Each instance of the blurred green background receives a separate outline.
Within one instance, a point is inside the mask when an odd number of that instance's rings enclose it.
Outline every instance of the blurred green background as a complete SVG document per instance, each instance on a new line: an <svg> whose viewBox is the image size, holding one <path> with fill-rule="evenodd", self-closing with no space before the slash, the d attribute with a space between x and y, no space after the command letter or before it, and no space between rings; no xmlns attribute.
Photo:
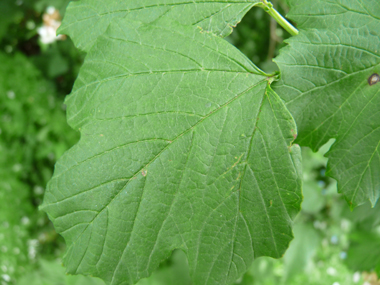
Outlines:
<svg viewBox="0 0 380 285"><path fill-rule="evenodd" d="M42 201L45 187L52 174L55 161L79 139L79 134L67 126L65 115L64 96L70 92L85 55L74 47L70 39L62 37L57 39L51 33L59 24L69 0L0 0L0 284L54 285L63 284L104 284L101 280L89 277L66 275L60 261L65 249L64 241L56 232L45 214L37 210ZM294 231L295 237L284 257L280 259L262 258L256 259L250 269L236 284L332 284L379 284L380 268L380 204L372 210L369 204L361 206L351 212L347 204L337 192L335 181L325 176L326 160L323 156L333 142L331 141L317 153L303 148L304 184L304 200L301 212L296 219ZM274 22L262 9L253 8L227 39L263 70L270 72L278 70L272 61L289 35ZM175 251L169 260L163 262L151 277L140 281L139 285L181 285L191 284L186 258L183 252ZM284 1L271 1L284 16L289 9Z"/></svg>

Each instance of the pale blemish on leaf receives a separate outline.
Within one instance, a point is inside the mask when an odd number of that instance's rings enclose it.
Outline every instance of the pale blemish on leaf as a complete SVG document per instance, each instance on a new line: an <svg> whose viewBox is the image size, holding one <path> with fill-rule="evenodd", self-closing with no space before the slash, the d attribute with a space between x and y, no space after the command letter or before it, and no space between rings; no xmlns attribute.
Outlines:
<svg viewBox="0 0 380 285"><path fill-rule="evenodd" d="M231 169L235 167L237 164L238 166L238 164L243 156L245 154L243 153L242 153L235 163L232 165Z"/></svg>
<svg viewBox="0 0 380 285"><path fill-rule="evenodd" d="M297 137L297 132L293 129L292 128L291 132L294 139L298 138Z"/></svg>

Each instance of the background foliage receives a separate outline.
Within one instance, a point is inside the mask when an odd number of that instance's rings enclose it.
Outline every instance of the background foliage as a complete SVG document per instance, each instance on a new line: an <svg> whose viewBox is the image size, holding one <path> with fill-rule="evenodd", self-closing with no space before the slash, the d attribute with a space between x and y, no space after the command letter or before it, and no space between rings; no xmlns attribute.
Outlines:
<svg viewBox="0 0 380 285"><path fill-rule="evenodd" d="M65 275L60 262L64 249L63 239L57 234L44 213L38 211L46 183L50 179L55 161L80 138L78 134L67 126L63 98L70 91L85 55L76 50L69 39L45 45L40 42L36 29L42 25L42 14L49 5L56 7L63 16L68 0L46 0L20 1L0 1L0 198L0 284L104 284L101 280L88 277ZM251 268L236 284L362 284L366 280L375 284L380 270L380 207L371 210L369 203L359 207L351 212L341 195L337 195L335 182L325 176L326 160L323 155L329 148L331 141L316 154L309 149L303 149L304 184L304 200L301 213L297 218L295 228L295 239L282 259L258 258ZM249 12L227 40L244 52L253 62L266 71L277 70L276 66L271 60L278 52L288 34L276 25L262 9L254 8ZM169 260L163 262L150 278L141 280L138 284L191 284L185 255L180 251L175 251ZM274 3L282 14L286 14L287 6L282 0Z"/></svg>

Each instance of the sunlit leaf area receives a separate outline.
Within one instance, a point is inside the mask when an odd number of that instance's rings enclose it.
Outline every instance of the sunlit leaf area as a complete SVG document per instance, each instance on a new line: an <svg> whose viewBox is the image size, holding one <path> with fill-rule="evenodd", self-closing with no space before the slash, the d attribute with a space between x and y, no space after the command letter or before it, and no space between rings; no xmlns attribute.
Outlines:
<svg viewBox="0 0 380 285"><path fill-rule="evenodd" d="M326 21L321 21L329 27L327 34L314 34L313 27L323 29L316 19L320 7L313 2L322 3L326 0L307 1L314 16L308 21L308 16L299 0L275 0L271 1L278 12L283 15L289 15L295 26L304 27L305 32L294 39L288 39L292 36L275 22L264 10L255 6L259 1L245 1L253 4L251 8L243 11L241 7L228 6L231 25L236 25L230 35L229 25L218 25L218 21L201 22L197 17L201 18L203 14L186 17L174 17L175 21L183 21L187 26L191 18L200 25L199 29L205 29L212 26L209 32L196 33L190 40L185 34L194 32L193 27L178 26L178 35L170 35L165 29L165 25L175 25L170 22L157 22L153 30L132 26L130 19L116 20L108 16L106 20L99 18L93 28L94 32L82 28L88 24L84 13L82 22L74 12L64 19L69 0L0 0L0 285L16 284L25 285L95 285L108 284L92 275L90 271L87 276L79 274L68 264L63 265L65 259L74 260L73 254L81 252L81 239L76 246L67 251L66 242L73 242L69 232L66 236L65 226L70 227L70 214L59 216L60 212L76 207L74 203L68 202L59 209L54 207L54 203L60 203L51 198L55 195L65 197L58 186L54 189L55 184L60 185L61 181L52 177L55 168L55 177L61 176L60 171L64 173L65 181L74 181L65 188L69 194L76 193L77 189L85 189L104 174L108 180L109 172L118 174L116 168L104 167L101 174L87 177L85 173L91 173L91 167L84 163L80 172L66 173L67 169L75 168L72 157L80 157L86 146L90 146L89 154L96 153L97 144L93 140L96 133L97 139L109 130L116 129L125 121L107 123L113 119L110 114L133 114L145 108L149 110L149 105L144 105L145 101L151 99L149 94L142 99L136 96L136 100L127 111L119 106L123 100L121 95L135 89L136 93L142 89L159 89L162 94L180 92L202 92L210 98L226 90L244 93L251 81L255 82L255 88L248 88L256 97L250 101L246 99L236 100L236 112L232 114L240 118L230 122L237 124L226 124L224 136L221 129L220 137L224 138L227 146L229 136L235 129L240 131L246 127L249 132L249 125L245 125L250 120L255 121L256 126L275 124L275 118L281 115L279 127L278 137L271 133L272 137L282 142L286 153L290 152L287 147L292 143L295 124L297 124L299 133L302 137L294 142L301 144L302 172L297 169L298 154L290 155L286 159L278 160L279 170L283 165L292 165L286 172L294 197L301 197L301 184L298 180L302 179L302 192L303 200L294 198L286 213L294 214L293 221L280 217L276 217L276 223L287 223L275 226L288 229L287 238L277 243L282 246L285 254L252 253L253 263L247 267L244 275L236 273L239 278L231 284L258 285L275 285L280 284L301 285L305 284L318 285L380 285L380 206L374 193L380 191L374 186L373 194L365 190L356 195L351 192L331 177L344 181L351 178L350 161L362 156L356 153L342 154L354 140L347 130L349 141L345 136L334 139L335 130L328 127L327 136L320 140L314 136L314 127L318 130L320 122L326 120L349 121L351 110L355 110L356 102L351 102L347 108L340 113L335 108L331 111L326 103L326 109L316 109L324 105L322 99L313 105L301 108L296 104L303 93L308 93L309 89L296 88L303 79L315 83L310 90L317 84L313 71L293 68L295 62L308 61L298 51L311 52L315 46L310 48L308 43L321 40L327 47L330 39L337 41L347 41L341 45L350 45L351 38L347 39L347 32L352 38L359 37L351 30L343 31L333 30L332 25L346 18L326 17ZM90 86L86 80L96 73L96 68L102 71L108 69L96 61L100 55L116 65L129 64L129 53L134 52L132 45L119 43L120 39L128 41L135 36L134 30L139 40L148 48L151 41L155 48L145 50L146 54L134 54L128 69L122 69L122 76L137 78L136 82L145 75L139 69L143 70L144 60L154 59L158 69L169 59L161 56L161 50L166 50L171 42L180 43L176 50L185 53L187 47L193 45L192 50L195 55L187 56L186 60L178 57L169 72L181 70L182 66L198 60L203 64L202 70L209 68L211 75L203 78L197 74L196 66L190 71L195 73L190 76L182 76L177 86L169 87L165 80L160 81L161 75L157 75L157 83L146 82L140 86L134 85L128 86L121 83L113 89L112 83L99 91L105 99L110 88L117 99L120 94L119 101L113 101L111 113L105 104L103 109L99 108L100 124L90 123L81 129L87 119L82 113L90 113L98 107L97 97L93 97L94 108L90 103L81 108L80 104L88 94L80 93L83 88L82 84ZM204 114L183 118L176 114L176 118L184 124L170 128L159 128L154 123L150 125L144 121L146 132L172 135L174 139L169 141L156 141L147 147L153 152L144 154L144 160L148 161L156 149L165 154L163 150L172 149L173 158L180 159L176 147L182 143L188 151L188 155L182 157L185 166L191 158L193 140L199 139L192 132L193 127L185 127L199 119L194 128L200 133L204 129L204 135L218 132L208 120L208 112L212 114L222 108L195 96L187 99L183 106L190 109L192 105L201 102L202 107L209 108ZM138 276L134 279L125 283L114 281L115 273L112 277L111 284L129 284L135 281L140 285L198 285L200 281L193 277L195 270L194 259L200 264L197 270L201 271L208 266L208 259L199 260L186 253L185 246L173 245L164 245L168 248L174 249L167 259L159 257L158 266L150 276L150 267L140 281ZM232 148L221 149L230 153L232 158L231 171L223 172L221 176L232 175L235 166L246 167L239 163L244 151L243 143L245 138L238 138ZM211 49L217 47L226 52L234 61L235 66L228 67L215 50L202 54L202 50L205 46ZM364 51L368 55L362 65L370 65L379 58L377 46L373 47L370 39L362 44L377 50ZM367 25L379 26L380 15L367 19L369 15L361 13L363 17L356 26ZM136 185L155 172L154 165L147 170L138 171L134 176ZM252 107L252 119L249 104L255 100L263 102L266 97L271 108L255 111ZM266 89L268 74L279 74L280 70L290 75L277 77L272 89ZM330 61L325 65L319 61L315 68L320 79L325 77ZM347 63L345 72L355 74L362 72L359 63ZM230 110L234 110L234 103L226 92L225 98L213 98L214 102L218 101L223 106L231 103ZM187 177L185 170L181 177L185 189L191 189L194 175ZM148 251L148 242L144 245L145 240L138 240L133 243L140 245L141 252ZM316 122L317 127L307 125L302 119L309 116ZM375 117L369 112L362 117L362 125ZM334 85L321 86L325 92L335 93ZM331 0L330 2L346 3L349 10L349 3L362 1L351 0ZM81 2L96 3L97 1L82 0L71 5L68 10L79 6ZM124 157L112 157L112 163L121 165ZM267 156L282 156L281 149L274 147L275 151ZM203 136L198 143L198 156L202 158L202 144ZM179 207L175 212L178 217L188 209ZM230 67L231 79L226 75L220 75L216 72L224 72ZM129 26L126 33L119 32L118 28L124 25ZM235 184L228 185L222 180L220 190L224 187L233 188ZM225 86L215 79L219 76L224 76ZM339 56L336 51L324 50L326 54ZM58 191L53 195L47 194L43 205L45 191ZM248 69L251 77L243 75L241 69ZM103 144L117 144L117 137ZM159 214L148 209L146 213L154 217ZM260 160L254 156L251 164L259 164ZM334 39L329 33L336 35L342 32L341 38ZM291 230L294 236L288 249L285 251L291 236ZM63 32L57 36L56 31L61 25L63 19L64 25L58 32ZM175 15L177 10L173 9L164 13ZM103 21L116 23L107 28ZM358 183L364 190L365 184L361 178ZM203 185L197 187L209 191L213 190ZM115 6L123 5L123 1L114 1ZM345 56L350 53L344 49L339 52ZM380 7L377 3L373 13L380 11ZM150 182L151 190L153 194L156 186ZM342 124L340 131L351 128ZM63 33L77 35L72 39ZM144 145L150 143L150 139L142 140ZM110 8L105 3L99 10ZM227 118L228 112L218 112ZM66 96L73 91L72 95L64 102ZM93 201L87 199L84 203L93 204ZM230 16L238 10L238 17ZM226 281L219 284L229 284L234 281ZM116 39L113 43L108 42L109 38ZM265 238L258 239L257 243L262 243ZM364 164L369 158L363 155ZM344 174L340 175L339 168L344 170ZM220 4L229 1L214 1ZM179 100L175 104L179 105L184 102ZM106 266L98 271L107 271ZM219 37L215 40L212 32ZM173 223L166 227L178 226ZM172 82L177 82L173 74ZM132 161L137 161L131 153ZM347 158L342 163L341 156ZM71 274L66 274L68 266ZM158 189L161 180L157 179ZM192 240L191 232L187 239ZM114 58L118 54L123 58ZM61 162L55 165L59 157ZM346 25L351 28L356 24ZM166 120L163 115L159 120ZM217 220L210 215L210 220ZM44 210L50 214L49 219ZM153 12L146 17L154 16ZM260 255L271 255L275 258ZM339 14L334 7L333 12ZM216 148L215 153L222 150ZM190 199L198 199L189 195ZM83 177L82 183L77 182ZM71 25L74 19L78 21ZM268 205L272 207L271 199ZM263 229L268 227L263 223ZM292 4L294 9L289 11ZM240 145L243 150L239 153ZM329 158L332 166L328 165ZM168 229L167 234L173 233ZM163 5L156 5L161 9ZM178 12L182 8L178 5ZM371 90L364 94L371 94ZM301 211L296 215L299 210L300 203ZM115 244L119 242L117 236ZM89 159L84 157L83 162ZM338 171L333 168L337 165ZM351 119L356 122L356 117ZM122 271L119 276L124 276ZM308 145L313 149L302 145ZM122 210L116 207L116 211ZM361 2L372 2L369 0ZM108 48L106 53L104 47ZM376 142L376 138L371 141ZM202 211L201 207L197 210Z"/></svg>

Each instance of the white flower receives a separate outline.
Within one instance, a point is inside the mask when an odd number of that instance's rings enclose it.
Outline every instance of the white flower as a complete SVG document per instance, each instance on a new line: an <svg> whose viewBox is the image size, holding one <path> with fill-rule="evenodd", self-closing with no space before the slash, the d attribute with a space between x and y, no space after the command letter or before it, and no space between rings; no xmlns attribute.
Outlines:
<svg viewBox="0 0 380 285"><path fill-rule="evenodd" d="M4 281L9 282L10 282L11 279L9 275L5 274L2 274L1 276Z"/></svg>
<svg viewBox="0 0 380 285"><path fill-rule="evenodd" d="M360 272L355 272L353 275L353 281L354 283L358 283L359 282L361 277Z"/></svg>
<svg viewBox="0 0 380 285"><path fill-rule="evenodd" d="M43 26L37 29L37 31L40 36L40 41L45 44L50 44L58 40L62 40L66 37L62 35L56 35L57 30L61 24L61 17L59 13L55 8L50 6L49 8L48 6L46 13L43 14Z"/></svg>
<svg viewBox="0 0 380 285"><path fill-rule="evenodd" d="M57 37L56 34L56 30L52 27L47 26L43 26L39 28L38 29L37 31L40 36L41 43L48 44L55 42Z"/></svg>

